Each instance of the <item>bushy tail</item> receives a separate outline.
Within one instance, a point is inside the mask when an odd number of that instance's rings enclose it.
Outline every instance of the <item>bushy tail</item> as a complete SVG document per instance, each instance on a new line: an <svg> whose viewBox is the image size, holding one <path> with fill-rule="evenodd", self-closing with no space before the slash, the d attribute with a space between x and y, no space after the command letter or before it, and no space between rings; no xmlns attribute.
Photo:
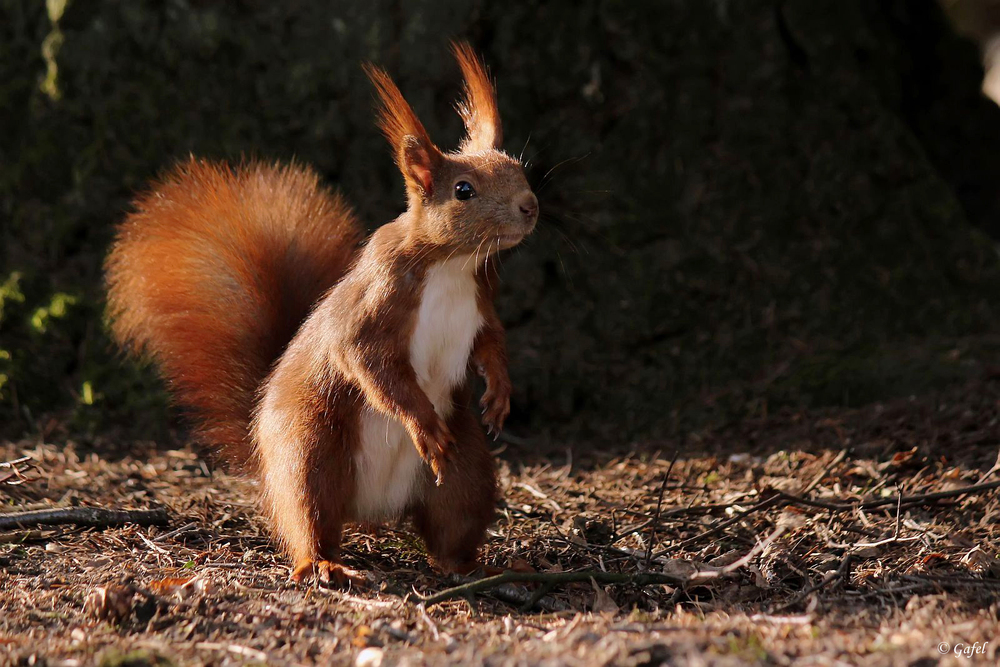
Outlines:
<svg viewBox="0 0 1000 667"><path fill-rule="evenodd" d="M322 187L313 171L298 167L249 163L238 168L192 159L173 168L151 191L135 200L135 210L121 225L106 264L110 317L115 338L130 351L149 353L169 383L176 401L194 414L200 437L241 468L251 465L248 429L257 389L317 299L345 273L364 234L343 199Z"/></svg>

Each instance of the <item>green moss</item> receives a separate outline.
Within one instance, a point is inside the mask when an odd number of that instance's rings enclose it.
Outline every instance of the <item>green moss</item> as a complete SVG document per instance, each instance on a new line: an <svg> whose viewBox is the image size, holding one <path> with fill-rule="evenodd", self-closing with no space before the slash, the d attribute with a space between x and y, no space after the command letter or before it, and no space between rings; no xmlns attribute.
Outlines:
<svg viewBox="0 0 1000 667"><path fill-rule="evenodd" d="M25 298L23 293L20 289L20 284L22 276L20 272L12 272L0 286L0 324L4 323L3 322L6 305L9 309L9 304L23 304Z"/></svg>
<svg viewBox="0 0 1000 667"><path fill-rule="evenodd" d="M33 331L38 334L44 334L50 325L51 320L64 318L66 316L68 307L73 305L78 301L77 297L63 293L55 293L47 305L35 309L30 318L30 326Z"/></svg>

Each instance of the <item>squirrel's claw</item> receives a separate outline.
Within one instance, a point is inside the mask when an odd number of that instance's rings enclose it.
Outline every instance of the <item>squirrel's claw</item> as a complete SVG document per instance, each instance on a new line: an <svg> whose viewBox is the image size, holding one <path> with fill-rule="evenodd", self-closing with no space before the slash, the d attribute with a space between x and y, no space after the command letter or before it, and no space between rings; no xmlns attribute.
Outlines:
<svg viewBox="0 0 1000 667"><path fill-rule="evenodd" d="M445 465L452 457L452 446L454 442L454 438L444 421L439 420L428 429L421 429L412 435L413 443L421 457L427 462L435 476L435 484L438 486L442 485Z"/></svg>
<svg viewBox="0 0 1000 667"><path fill-rule="evenodd" d="M499 390L495 390L489 386L481 399L480 403L483 409L483 422L486 427L488 434L493 436L494 440L498 438L506 418L509 414L510 408L510 391L509 387Z"/></svg>

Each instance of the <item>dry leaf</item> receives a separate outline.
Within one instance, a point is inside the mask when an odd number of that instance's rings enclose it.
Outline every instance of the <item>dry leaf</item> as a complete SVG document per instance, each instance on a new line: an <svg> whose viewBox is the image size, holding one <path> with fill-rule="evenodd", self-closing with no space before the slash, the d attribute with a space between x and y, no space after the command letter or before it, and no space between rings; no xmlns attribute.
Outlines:
<svg viewBox="0 0 1000 667"><path fill-rule="evenodd" d="M535 568L523 558L513 558L510 562L508 569L511 571L519 573L532 573L537 572Z"/></svg>
<svg viewBox="0 0 1000 667"><path fill-rule="evenodd" d="M948 557L944 554L935 552L928 554L922 558L921 558L919 562L922 567L928 569L948 563Z"/></svg>
<svg viewBox="0 0 1000 667"><path fill-rule="evenodd" d="M661 572L665 574L673 575L683 579L688 579L701 569L698 564L693 563L692 561L681 559L671 559L664 561L658 561L661 565Z"/></svg>
<svg viewBox="0 0 1000 667"><path fill-rule="evenodd" d="M613 615L619 612L619 607L605 590L600 587L592 577L590 580L595 593L593 602L590 609L595 613L601 613Z"/></svg>
<svg viewBox="0 0 1000 667"><path fill-rule="evenodd" d="M196 576L190 577L178 577L166 578L161 580L150 582L149 587L153 592L166 597L170 596L174 596L181 600L186 599L194 595L205 593L208 588L207 582L203 578Z"/></svg>
<svg viewBox="0 0 1000 667"><path fill-rule="evenodd" d="M971 571L977 573L984 573L989 572L997 567L997 559L984 552L978 545L972 549L959 561Z"/></svg>
<svg viewBox="0 0 1000 667"><path fill-rule="evenodd" d="M892 465L899 466L911 460L916 454L918 450L917 446L911 449L906 451L897 452L892 458L889 463Z"/></svg>

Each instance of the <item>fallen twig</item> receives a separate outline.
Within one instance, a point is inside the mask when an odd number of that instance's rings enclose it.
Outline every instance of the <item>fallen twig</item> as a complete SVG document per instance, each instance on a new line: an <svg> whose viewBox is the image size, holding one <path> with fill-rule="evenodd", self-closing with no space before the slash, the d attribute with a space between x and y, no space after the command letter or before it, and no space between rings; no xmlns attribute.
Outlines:
<svg viewBox="0 0 1000 667"><path fill-rule="evenodd" d="M615 573L602 570L588 570L565 572L542 573L534 572L526 573L507 571L499 575L471 581L445 590L430 596L421 596L412 592L408 597L429 606L452 598L471 598L477 593L499 588L512 583L540 583L546 593L553 587L560 584L594 581L603 584L626 584L640 586L663 584L680 587L690 584L700 584L726 575L748 564L754 557L763 552L787 529L784 525L780 525L764 540L759 542L743 557L724 567L696 571L689 575L682 575L657 572ZM520 589L516 589L520 598L516 600L529 608L539 602L536 596Z"/></svg>
<svg viewBox="0 0 1000 667"><path fill-rule="evenodd" d="M733 503L717 503L713 504L694 505L666 510L661 512L659 519L663 520L671 518L694 515L694 516L721 513L733 507ZM617 533L608 544L612 545L628 536L641 531L658 522L651 517L642 522Z"/></svg>
<svg viewBox="0 0 1000 667"><path fill-rule="evenodd" d="M688 547L716 534L754 513L777 506L783 506L792 504L820 508L835 512L851 512L861 509L872 509L892 505L897 505L897 515L902 507L908 507L1000 488L1000 479L992 482L978 484L942 491L908 495L898 495L882 499L866 501L822 501L783 491L775 491L774 495L762 500L739 514L693 537L684 540L668 548L654 554L654 558L662 556L674 551ZM817 483L821 477L817 477L813 483Z"/></svg>
<svg viewBox="0 0 1000 667"><path fill-rule="evenodd" d="M957 575L953 576L945 575L903 575L900 580L921 583L938 585L942 587L955 586L978 587L995 588L1000 587L1000 579L992 578L981 578Z"/></svg>
<svg viewBox="0 0 1000 667"><path fill-rule="evenodd" d="M566 606L560 601L547 597L548 593L555 584L542 587L545 591L542 595L538 595L538 591L533 592L520 586L514 585L517 581L505 582L500 581L488 588L494 597L506 603L529 609L537 607L546 612L557 612L566 610ZM458 591L452 597L472 598L474 591L466 593L461 588L487 580L485 579L474 579L464 576L454 575L448 579L452 582L459 582L452 588L446 589L446 591ZM406 599L417 594L412 593L407 594ZM417 601L422 603L423 599L417 596ZM503 574L516 574L510 571ZM524 573L528 574L539 574L537 573Z"/></svg>
<svg viewBox="0 0 1000 667"><path fill-rule="evenodd" d="M29 455L10 461L0 461L0 471L0 484L5 484L9 486L16 486L30 482L38 478L28 478L24 473L30 470L37 468Z"/></svg>
<svg viewBox="0 0 1000 667"><path fill-rule="evenodd" d="M31 526L72 524L105 528L118 527L126 524L149 525L163 525L169 521L169 516L165 508L146 510L116 510L88 507L65 508L0 514L0 529L22 528Z"/></svg>
<svg viewBox="0 0 1000 667"><path fill-rule="evenodd" d="M729 564L722 567L719 571L720 574L727 574L743 567L750 563L755 556L766 551L774 541L787 530L787 525L779 524L775 530L763 541L758 540L757 544L744 556Z"/></svg>
<svg viewBox="0 0 1000 667"><path fill-rule="evenodd" d="M679 455L679 450L675 450L674 454L666 471L663 477L659 490L655 513L652 519L652 530L648 542L645 558L645 567L648 569L653 557L653 550L655 545L657 524L659 523L663 497L665 488L677 459Z"/></svg>
<svg viewBox="0 0 1000 667"><path fill-rule="evenodd" d="M22 543L31 540L36 539L42 536L42 531L38 530L32 530L28 531L8 532L0 533L0 544Z"/></svg>
<svg viewBox="0 0 1000 667"><path fill-rule="evenodd" d="M518 583L537 583L554 585L571 583L588 582L592 579L601 584L629 584L639 586L662 584L677 586L687 583L688 578L671 574L650 572L630 573L615 573L598 570L546 573L527 573L508 571L498 575L476 580L427 596L411 593L410 597L415 601L430 606L453 598L465 598L500 587L505 584ZM531 599L531 595L520 602L525 603Z"/></svg>
<svg viewBox="0 0 1000 667"><path fill-rule="evenodd" d="M198 526L197 522L192 522L173 530L156 536L152 541L155 542L162 542L181 534L190 531Z"/></svg>
<svg viewBox="0 0 1000 667"><path fill-rule="evenodd" d="M777 495L792 504L797 504L822 508L837 512L853 511L859 509L873 509L891 505L897 505L897 509L901 507L927 503L1000 488L1000 479L992 482L971 485L943 491L908 495L898 495L876 500L856 502L846 501L823 501L797 495L778 490Z"/></svg>
<svg viewBox="0 0 1000 667"><path fill-rule="evenodd" d="M695 536L654 554L654 558L662 556L672 551L684 548L691 545L699 542L705 538L713 536L728 527L744 519L751 514L767 509L779 504L782 499L780 495L775 495L757 503L746 510L714 527Z"/></svg>
<svg viewBox="0 0 1000 667"><path fill-rule="evenodd" d="M661 518L670 518L690 514L707 514L727 510L732 504L714 504L677 508L661 512L662 495L665 487L665 483L677 458L676 451L660 490L660 495L654 517L615 535L609 544L612 545L627 536L653 526L653 536ZM734 523L750 513L764 509L770 506L770 498L750 508L740 515L687 541L693 543L705 537L712 535ZM843 461L847 453L846 448L833 457L802 491L806 495L816 487L835 465ZM662 551L654 555L662 555L666 551ZM673 548L680 548L683 544Z"/></svg>

